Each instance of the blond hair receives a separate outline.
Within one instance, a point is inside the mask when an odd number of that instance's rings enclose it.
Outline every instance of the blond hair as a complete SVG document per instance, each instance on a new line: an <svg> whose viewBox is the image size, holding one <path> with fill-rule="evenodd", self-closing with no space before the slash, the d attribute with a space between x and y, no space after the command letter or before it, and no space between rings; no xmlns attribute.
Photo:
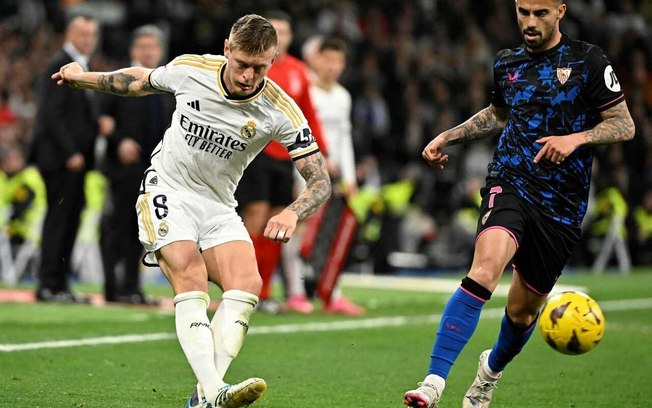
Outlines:
<svg viewBox="0 0 652 408"><path fill-rule="evenodd" d="M229 42L231 50L238 50L246 54L253 55L258 55L263 53L271 47L276 47L278 42L276 30L268 20L257 14L248 14L238 19L232 26L229 37Z"/></svg>

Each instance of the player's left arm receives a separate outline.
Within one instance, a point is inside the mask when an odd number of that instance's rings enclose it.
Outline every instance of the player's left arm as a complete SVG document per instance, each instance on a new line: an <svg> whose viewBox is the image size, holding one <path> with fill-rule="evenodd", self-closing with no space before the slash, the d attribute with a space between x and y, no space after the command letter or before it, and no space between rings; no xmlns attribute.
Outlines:
<svg viewBox="0 0 652 408"><path fill-rule="evenodd" d="M553 163L560 164L581 145L610 144L630 140L634 137L635 131L635 126L625 101L623 101L601 112L602 121L592 129L564 136L548 136L539 139L535 142L543 145L533 162L537 163L541 158L545 158Z"/></svg>
<svg viewBox="0 0 652 408"><path fill-rule="evenodd" d="M324 158L320 152L315 153L299 159L294 162L297 169L306 182L306 187L296 200L283 210L276 216L270 218L264 232L264 236L269 239L282 242L288 242L295 230L297 222L307 217L315 212L319 207L323 205L330 196L331 192L331 184Z"/></svg>
<svg viewBox="0 0 652 408"><path fill-rule="evenodd" d="M634 137L635 131L635 125L625 101L620 103L602 112L601 111L602 122L590 130L580 133L583 137L583 144L610 144L630 140Z"/></svg>

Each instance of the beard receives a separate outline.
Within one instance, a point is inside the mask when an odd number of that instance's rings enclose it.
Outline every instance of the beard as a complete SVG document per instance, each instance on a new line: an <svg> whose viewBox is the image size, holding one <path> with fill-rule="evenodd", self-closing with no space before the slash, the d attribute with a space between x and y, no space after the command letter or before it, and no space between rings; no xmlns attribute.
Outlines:
<svg viewBox="0 0 652 408"><path fill-rule="evenodd" d="M542 33L538 31L523 31L522 34L525 43L528 48L532 50L537 50L541 49L544 45L548 43L548 42L552 36L552 33L550 33L546 36ZM525 34L536 36L533 38L527 38Z"/></svg>

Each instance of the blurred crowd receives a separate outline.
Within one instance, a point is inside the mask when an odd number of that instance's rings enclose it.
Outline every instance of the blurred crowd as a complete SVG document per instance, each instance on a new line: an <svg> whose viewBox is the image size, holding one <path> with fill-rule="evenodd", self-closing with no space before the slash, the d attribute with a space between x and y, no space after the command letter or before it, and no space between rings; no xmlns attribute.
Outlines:
<svg viewBox="0 0 652 408"><path fill-rule="evenodd" d="M347 0L240 0L236 1L188 0L80 1L0 0L0 166L6 186L14 175L25 169L37 110L36 79L61 45L67 13L81 10L99 19L101 29L100 44L89 64L93 71L108 71L129 65L128 46L131 31L144 24L156 24L167 36L167 60L179 54L221 54L230 24L243 14L281 8L293 17L294 41L289 52L308 61L313 38L337 36L349 43L349 65L341 81L353 97L352 125L360 196L352 203L361 224L358 240L351 254L351 268L369 266L377 273L389 273L402 268L460 268L468 263L477 216L478 194L496 139L450 148L450 165L443 171L430 170L420 157L424 145L440 132L457 124L489 104L493 82L492 63L497 50L520 45L513 0L382 0L363 2ZM585 239L572 264L579 266L593 266L602 253L606 258L603 267L616 262L625 269L619 250L610 258L607 236L625 244L632 264L652 264L652 118L652 0L570 0L561 28L568 35L599 45L609 57L623 85L637 131L632 142L597 148L594 170L593 204L586 218ZM4 196L6 226L30 195L12 193Z"/></svg>

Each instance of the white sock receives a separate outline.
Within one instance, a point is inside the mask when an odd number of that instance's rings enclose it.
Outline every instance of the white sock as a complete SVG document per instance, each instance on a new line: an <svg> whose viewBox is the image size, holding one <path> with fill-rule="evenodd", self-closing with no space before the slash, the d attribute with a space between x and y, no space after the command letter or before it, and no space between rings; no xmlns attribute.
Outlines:
<svg viewBox="0 0 652 408"><path fill-rule="evenodd" d="M257 296L247 292L239 290L229 290L223 293L222 300L212 320L212 332L214 344L214 363L217 369L219 376L223 379L233 360L238 354L244 342L246 334L248 330L250 317L258 300Z"/></svg>
<svg viewBox="0 0 652 408"><path fill-rule="evenodd" d="M441 394L445 388L446 380L439 376L434 374L430 374L425 378L424 382L431 384L433 384L440 394L441 396Z"/></svg>
<svg viewBox="0 0 652 408"><path fill-rule="evenodd" d="M493 379L497 379L501 377L501 372L495 371L491 369L488 363L489 359L490 358L486 358L483 362L483 368L486 374Z"/></svg>
<svg viewBox="0 0 652 408"><path fill-rule="evenodd" d="M287 243L282 246L282 260L283 270L285 274L288 294L290 296L306 296L304 277L304 265L302 259L300 258L301 240L299 236L293 236L293 238Z"/></svg>
<svg viewBox="0 0 652 408"><path fill-rule="evenodd" d="M215 366L213 357L214 347L211 326L206 311L210 300L207 293L199 291L192 291L178 294L174 298L176 331L179 342L194 373L202 389L209 401L214 400L217 396L218 391L224 383Z"/></svg>

